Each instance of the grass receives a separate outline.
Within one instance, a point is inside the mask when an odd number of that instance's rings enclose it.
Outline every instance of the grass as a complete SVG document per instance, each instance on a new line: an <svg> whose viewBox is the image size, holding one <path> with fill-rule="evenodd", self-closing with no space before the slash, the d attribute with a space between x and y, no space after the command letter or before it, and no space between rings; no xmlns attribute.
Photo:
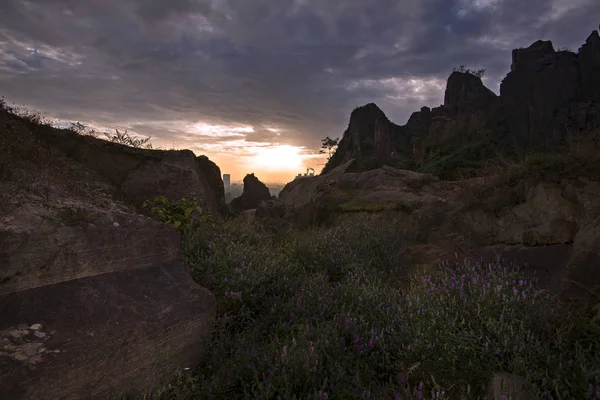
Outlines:
<svg viewBox="0 0 600 400"><path fill-rule="evenodd" d="M426 399L434 398L484 399L490 377L497 371L513 372L525 378L538 399L600 398L600 325L592 306L576 307L561 303L554 296L538 287L537 281L525 279L519 267L498 261L487 265L474 261L446 261L435 271L414 270L405 261L402 228L397 221L371 214L364 214L332 227L281 231L267 230L257 223L230 222L209 233L201 229L193 228L184 236L183 253L192 277L217 295L218 317L207 357L197 369L182 372L152 396L161 399Z"/></svg>

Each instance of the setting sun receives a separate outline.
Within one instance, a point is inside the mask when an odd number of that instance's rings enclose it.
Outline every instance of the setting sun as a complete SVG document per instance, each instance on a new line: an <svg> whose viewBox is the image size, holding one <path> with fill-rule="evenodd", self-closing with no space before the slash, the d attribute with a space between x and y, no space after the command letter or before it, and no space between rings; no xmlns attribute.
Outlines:
<svg viewBox="0 0 600 400"><path fill-rule="evenodd" d="M297 147L286 145L279 146L268 148L258 150L258 153L253 160L256 165L266 167L292 170L299 169L302 163L302 158Z"/></svg>

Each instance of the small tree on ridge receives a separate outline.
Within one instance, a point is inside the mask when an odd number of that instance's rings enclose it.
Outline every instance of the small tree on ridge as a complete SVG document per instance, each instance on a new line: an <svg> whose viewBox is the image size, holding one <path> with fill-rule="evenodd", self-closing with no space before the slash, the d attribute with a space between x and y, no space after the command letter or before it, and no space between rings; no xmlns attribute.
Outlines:
<svg viewBox="0 0 600 400"><path fill-rule="evenodd" d="M328 136L320 141L322 141L321 151L320 149L319 154L327 154L327 160L329 161L335 152L337 148L339 142L339 138L337 139L332 139Z"/></svg>

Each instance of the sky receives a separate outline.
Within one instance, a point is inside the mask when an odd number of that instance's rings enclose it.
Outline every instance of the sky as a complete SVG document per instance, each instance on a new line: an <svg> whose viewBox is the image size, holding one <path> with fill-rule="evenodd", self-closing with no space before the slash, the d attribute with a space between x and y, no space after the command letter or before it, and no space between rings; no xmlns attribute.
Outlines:
<svg viewBox="0 0 600 400"><path fill-rule="evenodd" d="M511 64L511 49L528 46L538 39L552 40L556 49L567 47L575 52L600 22L600 0L144 0L0 0L0 94L8 102L39 111L60 121L77 121L102 131L120 129L139 136L150 137L155 147L185 149L207 156L236 182L250 172L266 183L285 183L310 166L320 172L325 160L319 153L322 137L341 137L353 109L370 102L376 103L394 123L404 124L412 112L424 106L435 107L443 102L445 83L453 68L462 65L472 69L487 68L484 83L496 93Z"/></svg>

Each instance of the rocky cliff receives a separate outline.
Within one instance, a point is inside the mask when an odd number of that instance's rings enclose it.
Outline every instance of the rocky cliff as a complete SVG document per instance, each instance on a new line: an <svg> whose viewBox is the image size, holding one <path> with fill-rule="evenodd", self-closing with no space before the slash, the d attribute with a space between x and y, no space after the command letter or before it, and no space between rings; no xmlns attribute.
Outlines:
<svg viewBox="0 0 600 400"><path fill-rule="evenodd" d="M0 391L2 399L81 399L120 398L126 391L139 397L178 370L195 365L200 361L211 331L216 308L214 294L193 282L181 261L179 232L174 228L143 215L133 206L151 195L177 196L198 193L213 209L219 201L198 168L196 157L190 152L155 152L133 149L40 126L0 109Z"/></svg>
<svg viewBox="0 0 600 400"><path fill-rule="evenodd" d="M145 200L162 195L174 201L186 196L193 196L218 219L225 206L224 188L219 167L205 156L196 156L191 150L152 150L135 148L87 136L80 135L69 130L55 129L44 129L31 125L32 132L40 140L59 150L68 157L86 166L99 174L114 186L116 196L139 208Z"/></svg>
<svg viewBox="0 0 600 400"><path fill-rule="evenodd" d="M399 126L389 121L383 112L373 103L354 110L336 152L322 171L326 173L351 159L357 160L350 171L364 171L385 165L413 169L435 174L447 180L476 175L477 171L490 163L505 164L506 160L533 151L553 149L565 145L568 139L600 127L600 37L595 30L577 52L556 51L550 41L538 41L526 48L513 50L511 70L502 82L499 97L484 86L480 78L469 72L453 72L448 79L443 104L432 109L425 107L411 115L406 125Z"/></svg>
<svg viewBox="0 0 600 400"><path fill-rule="evenodd" d="M356 109L351 113L349 125L338 145L338 148L322 172L326 172L352 159L358 160L353 168L360 170L365 170L384 164L401 164L408 159L407 146L404 130L390 121L383 112L375 104L371 103Z"/></svg>

